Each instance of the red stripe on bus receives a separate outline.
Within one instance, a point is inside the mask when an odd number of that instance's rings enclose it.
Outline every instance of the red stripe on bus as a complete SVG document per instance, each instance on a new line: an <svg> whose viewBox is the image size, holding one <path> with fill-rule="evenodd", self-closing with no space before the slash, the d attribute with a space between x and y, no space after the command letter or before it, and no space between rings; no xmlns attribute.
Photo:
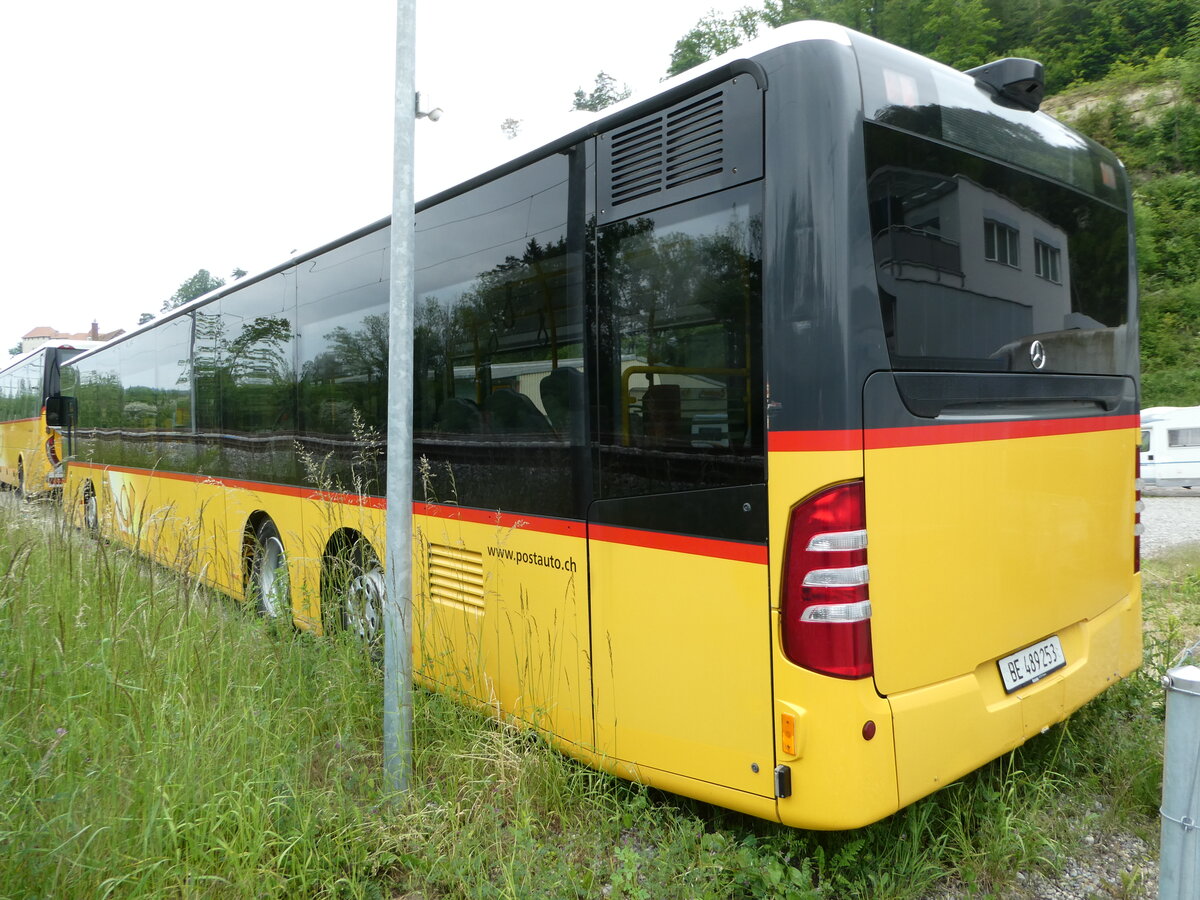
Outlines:
<svg viewBox="0 0 1200 900"><path fill-rule="evenodd" d="M1136 415L1126 416L927 425L859 430L772 432L768 440L768 450L774 452L874 449L883 449L991 441L1136 429L1140 427L1140 417Z"/></svg>
<svg viewBox="0 0 1200 900"><path fill-rule="evenodd" d="M862 432L858 430L851 431L776 431L768 432L767 448L771 452L828 451L862 450Z"/></svg>
<svg viewBox="0 0 1200 900"><path fill-rule="evenodd" d="M475 524L492 525L502 529L522 529L535 532L582 538L584 534L585 523L581 521L510 513L444 504L413 501L413 514L445 519L450 519Z"/></svg>
<svg viewBox="0 0 1200 900"><path fill-rule="evenodd" d="M875 429L865 431L866 449L878 449L976 442L1114 431L1140 428L1140 417L1136 415L1125 416L1046 420L971 423Z"/></svg>
<svg viewBox="0 0 1200 900"><path fill-rule="evenodd" d="M42 421L41 417L28 417L26 418L0 421L0 425L20 424L30 422L36 422L40 423Z"/></svg>
<svg viewBox="0 0 1200 900"><path fill-rule="evenodd" d="M747 543L598 524L589 524L588 529L588 539L658 550L666 550L680 553L766 565L769 558L766 545Z"/></svg>

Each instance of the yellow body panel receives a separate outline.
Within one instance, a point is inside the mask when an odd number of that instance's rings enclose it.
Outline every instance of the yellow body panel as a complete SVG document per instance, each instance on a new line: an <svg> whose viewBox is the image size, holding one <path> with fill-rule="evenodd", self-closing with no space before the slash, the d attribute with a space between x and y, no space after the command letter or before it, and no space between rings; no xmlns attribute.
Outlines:
<svg viewBox="0 0 1200 900"><path fill-rule="evenodd" d="M567 533L554 533L553 526L498 515L488 518L452 507L418 504L414 525L414 666L424 678L464 694L500 714L515 718L572 744L592 745L590 649L588 643L587 550L580 524L562 526Z"/></svg>
<svg viewBox="0 0 1200 900"><path fill-rule="evenodd" d="M72 461L68 474L67 492L74 522L82 525L84 486L90 483L96 497L102 532L166 565L195 576L238 599L245 600L243 547L258 518L269 517L278 529L285 549L292 592L293 621L300 629L320 631L320 579L322 558L330 539L339 528L360 533L369 541L378 559L383 560L383 510L345 500L331 502L315 491L225 482L220 480Z"/></svg>
<svg viewBox="0 0 1200 900"><path fill-rule="evenodd" d="M774 667L775 723L786 713L796 725L792 754L777 736L776 760L791 769L792 795L777 802L780 821L805 828L849 828L872 822L948 784L1053 725L1140 664L1141 656L1140 578L1133 571L1134 497L1131 432L1120 430L881 449L774 454L770 465L772 597L779 602L789 510L827 485L865 476L875 678L848 680L825 677L797 667L784 657L775 616ZM997 659L1052 634L1058 634L1068 666L1033 684L1006 695L997 668ZM874 723L875 737L866 741L862 727Z"/></svg>
<svg viewBox="0 0 1200 900"><path fill-rule="evenodd" d="M590 542L596 742L602 754L648 767L762 796L773 797L773 741L770 680L768 577L764 565L603 541Z"/></svg>
<svg viewBox="0 0 1200 900"><path fill-rule="evenodd" d="M973 672L981 662L996 659L1108 610L1129 595L1133 575L1134 463L1136 432L1119 430L867 450L865 458L868 547L876 685L886 695L930 685Z"/></svg>
<svg viewBox="0 0 1200 900"><path fill-rule="evenodd" d="M61 439L57 432L46 428L43 417L0 422L0 482L14 488L19 485L23 470L25 492L34 496L62 486L50 483L49 478L54 468L47 456L45 449L46 441L53 437L55 449L61 460L62 454Z"/></svg>
<svg viewBox="0 0 1200 900"><path fill-rule="evenodd" d="M1093 620L1079 623L1058 633L1069 665L1034 684L1005 695L993 660L985 661L967 675L890 697L895 719L896 764L901 807L937 790L1058 722L1123 676L1137 668L1141 661L1140 578L1132 594Z"/></svg>
<svg viewBox="0 0 1200 900"><path fill-rule="evenodd" d="M590 537L585 522L507 516L427 503L414 505L414 664L419 680L500 716L535 727L567 753L614 774L800 828L853 828L878 820L1006 751L1060 720L1140 662L1140 593L1121 526L1100 526L1111 560L1095 552L1056 571L1043 554L1030 568L1064 599L1058 614L1076 618L1047 626L1022 597L987 585L1000 540L1008 567L1033 547L1016 518L1049 509L1050 534L1078 556L1089 525L1072 517L1133 518L1131 479L1119 466L1129 435L1120 431L947 446L771 453L769 562L688 550L641 541L636 530L597 526ZM321 560L335 534L348 529L365 537L381 561L385 544L382 503L307 490L78 463L70 466L68 496L79 499L85 481L96 489L103 529L164 563L184 569L243 599L244 541L263 516L275 522L287 552L296 625L320 630ZM829 485L865 476L875 653L890 669L874 679L834 679L795 666L782 652L778 604L789 513L796 503ZM1008 696L1000 683L995 659L1053 631L1061 639L1068 667ZM985 622L981 630L960 610L930 610L928 593L918 590L930 557L921 549L939 543L959 550L940 554L950 579L983 569L964 607ZM931 672L920 652L930 633L922 617L938 613L938 627L959 629L947 658L967 669L888 691L888 676L907 683ZM1103 595L1099 604L1066 591L1069 579ZM775 798L776 767L786 767L792 792ZM911 515L922 481L942 485ZM1110 491L1091 487L1106 477L1119 483ZM982 602L1009 604L985 617ZM1058 460L1044 478L1046 455ZM784 745L783 715L793 732ZM960 557L984 554L971 567ZM971 481L980 466L991 476ZM1035 454L1043 466L1029 474ZM1020 484L1031 497L1015 498Z"/></svg>

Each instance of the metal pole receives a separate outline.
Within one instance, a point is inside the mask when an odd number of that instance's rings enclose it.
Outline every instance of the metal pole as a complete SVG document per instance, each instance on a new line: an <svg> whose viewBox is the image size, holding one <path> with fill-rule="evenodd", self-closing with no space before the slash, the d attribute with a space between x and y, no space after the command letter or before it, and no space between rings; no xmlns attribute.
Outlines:
<svg viewBox="0 0 1200 900"><path fill-rule="evenodd" d="M1194 900L1200 892L1200 776L1200 668L1190 665L1170 670L1162 681L1167 691L1163 782L1162 793L1159 894L1160 900Z"/></svg>
<svg viewBox="0 0 1200 900"><path fill-rule="evenodd" d="M414 186L413 179L415 104L415 0L397 0L397 33L393 204L391 221L387 460L386 565L384 611L384 688L383 743L385 782L389 793L408 792L411 780L413 715L412 692L412 422Z"/></svg>

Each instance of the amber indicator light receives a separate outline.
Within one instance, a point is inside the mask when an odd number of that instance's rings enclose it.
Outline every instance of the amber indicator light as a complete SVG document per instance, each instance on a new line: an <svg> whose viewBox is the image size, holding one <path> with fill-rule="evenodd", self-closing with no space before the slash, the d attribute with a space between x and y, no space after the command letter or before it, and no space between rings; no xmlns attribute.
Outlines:
<svg viewBox="0 0 1200 900"><path fill-rule="evenodd" d="M781 713L781 740L783 753L790 755L795 755L795 717L790 713Z"/></svg>

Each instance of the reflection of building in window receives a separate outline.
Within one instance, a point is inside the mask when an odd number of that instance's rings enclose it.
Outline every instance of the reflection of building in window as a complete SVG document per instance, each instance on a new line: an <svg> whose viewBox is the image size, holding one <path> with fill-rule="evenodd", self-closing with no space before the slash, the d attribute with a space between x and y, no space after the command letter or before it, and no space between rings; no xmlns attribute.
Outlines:
<svg viewBox="0 0 1200 900"><path fill-rule="evenodd" d="M1004 224L993 220L984 220L984 231L985 259L1020 269L1019 246L1019 231Z"/></svg>
<svg viewBox="0 0 1200 900"><path fill-rule="evenodd" d="M977 365L966 360L986 360L985 367L999 366L992 354L1027 335L1052 333L1083 327L1071 319L1070 248L1067 232L1047 216L964 176L889 167L877 172L870 184L872 225L885 331L892 353L902 357L939 359L947 366ZM1034 267L1021 268L1019 260L1037 256L1035 240L1055 251L1054 280L1035 276Z"/></svg>
<svg viewBox="0 0 1200 900"><path fill-rule="evenodd" d="M1061 283L1060 270L1060 261L1061 251L1057 248L1040 240L1034 241L1035 272L1036 276L1057 284Z"/></svg>
<svg viewBox="0 0 1200 900"><path fill-rule="evenodd" d="M1183 428L1181 429L1172 429L1168 430L1168 447L1200 447L1200 428Z"/></svg>

